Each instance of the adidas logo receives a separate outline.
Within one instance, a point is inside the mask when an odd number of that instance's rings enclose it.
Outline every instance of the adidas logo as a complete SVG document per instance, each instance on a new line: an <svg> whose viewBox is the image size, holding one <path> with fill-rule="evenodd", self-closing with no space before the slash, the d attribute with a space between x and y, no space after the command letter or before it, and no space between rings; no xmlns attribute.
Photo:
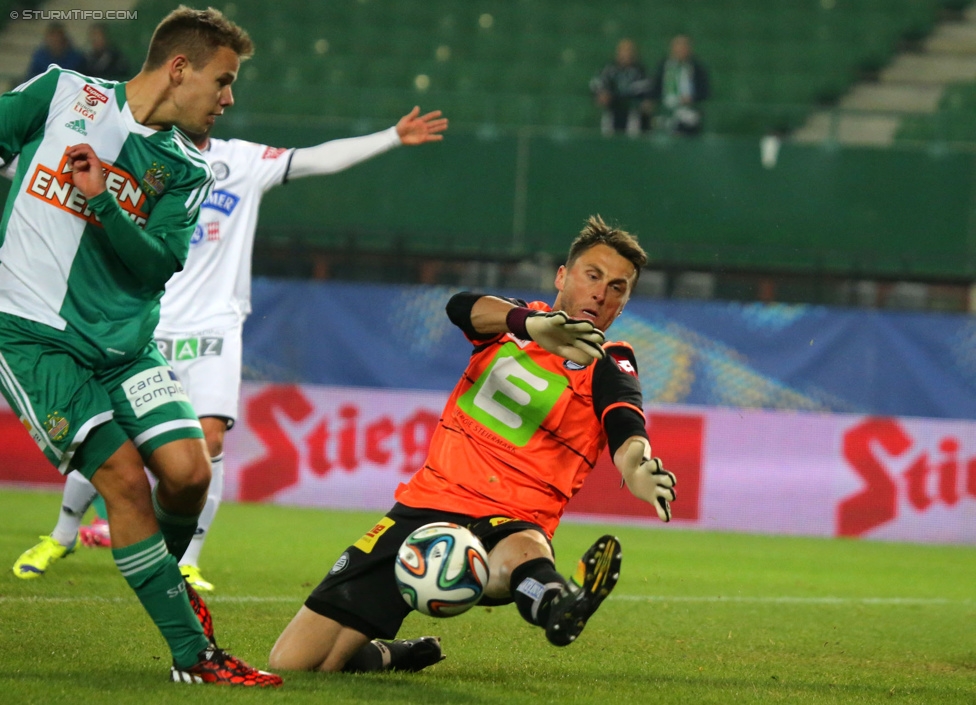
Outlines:
<svg viewBox="0 0 976 705"><path fill-rule="evenodd" d="M87 135L84 117L77 120L71 121L65 124L65 128L66 127L75 131L83 135Z"/></svg>

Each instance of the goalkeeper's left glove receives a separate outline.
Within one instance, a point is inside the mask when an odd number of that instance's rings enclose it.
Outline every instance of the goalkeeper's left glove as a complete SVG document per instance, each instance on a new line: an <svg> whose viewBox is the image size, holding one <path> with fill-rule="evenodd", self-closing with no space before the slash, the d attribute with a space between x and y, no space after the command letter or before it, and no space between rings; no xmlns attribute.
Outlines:
<svg viewBox="0 0 976 705"><path fill-rule="evenodd" d="M628 488L633 495L653 505L660 519L664 522L669 522L671 518L670 502L676 499L675 487L676 481L675 475L664 469L659 458L647 458L644 454L645 444L641 442L632 442L625 452L623 460L619 469Z"/></svg>

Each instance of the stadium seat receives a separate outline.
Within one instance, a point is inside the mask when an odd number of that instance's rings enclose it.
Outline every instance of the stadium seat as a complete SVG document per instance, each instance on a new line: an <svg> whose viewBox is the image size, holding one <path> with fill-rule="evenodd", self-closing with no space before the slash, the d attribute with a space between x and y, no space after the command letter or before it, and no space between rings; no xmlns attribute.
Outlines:
<svg viewBox="0 0 976 705"><path fill-rule="evenodd" d="M586 94L578 96L548 96L541 98L538 102L538 124L554 127L558 126L580 128L593 127L600 124L600 111Z"/></svg>

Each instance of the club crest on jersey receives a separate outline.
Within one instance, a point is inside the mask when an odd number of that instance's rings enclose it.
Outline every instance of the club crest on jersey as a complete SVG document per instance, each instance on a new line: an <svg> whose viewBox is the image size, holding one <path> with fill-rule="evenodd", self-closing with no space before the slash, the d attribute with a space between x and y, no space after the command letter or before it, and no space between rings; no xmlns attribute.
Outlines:
<svg viewBox="0 0 976 705"><path fill-rule="evenodd" d="M53 441L58 442L62 440L67 436L69 428L69 421L57 411L48 414L44 425L48 435Z"/></svg>
<svg viewBox="0 0 976 705"><path fill-rule="evenodd" d="M81 115L86 119L94 121L103 108L109 103L109 99L107 95L103 93L93 86L86 84L79 95L72 109L72 111Z"/></svg>
<svg viewBox="0 0 976 705"><path fill-rule="evenodd" d="M98 218L90 209L84 195L73 183L73 175L65 155L55 170L38 163L33 173L26 181L26 193L94 225L100 225ZM135 224L141 227L147 223L148 213L144 210L145 195L131 175L123 170L103 162L107 190L114 196L122 209Z"/></svg>
<svg viewBox="0 0 976 705"><path fill-rule="evenodd" d="M215 180L224 180L228 178L230 174L229 166L224 162L218 161L211 164L211 169L213 173Z"/></svg>
<svg viewBox="0 0 976 705"><path fill-rule="evenodd" d="M153 161L150 167L144 174L140 183L143 191L149 195L155 197L159 196L165 188L165 182L171 177L171 172L168 167L157 162Z"/></svg>

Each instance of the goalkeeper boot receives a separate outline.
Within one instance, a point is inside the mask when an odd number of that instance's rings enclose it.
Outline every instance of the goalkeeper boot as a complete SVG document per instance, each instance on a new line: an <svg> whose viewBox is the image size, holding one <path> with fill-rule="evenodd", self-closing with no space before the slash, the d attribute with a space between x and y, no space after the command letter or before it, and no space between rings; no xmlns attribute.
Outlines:
<svg viewBox="0 0 976 705"><path fill-rule="evenodd" d="M614 588L619 577L622 553L619 540L611 535L605 535L596 541L583 555L570 584L563 588L553 601L546 629L546 637L554 646L565 646L575 641L588 620Z"/></svg>
<svg viewBox="0 0 976 705"><path fill-rule="evenodd" d="M79 530L79 538L83 546L91 548L96 548L100 547L107 548L111 548L111 541L109 525L106 519L97 518L88 525L81 526Z"/></svg>
<svg viewBox="0 0 976 705"><path fill-rule="evenodd" d="M194 565L180 565L180 571L187 583L194 587L197 591L204 592L212 592L214 589L214 585L204 579L198 567Z"/></svg>
<svg viewBox="0 0 976 705"><path fill-rule="evenodd" d="M203 629L204 634L214 648L216 648L215 636L212 617L209 609L206 604L192 585L185 581L186 592L192 609Z"/></svg>
<svg viewBox="0 0 976 705"><path fill-rule="evenodd" d="M15 563L13 567L13 573L20 579L31 579L39 577L45 573L52 563L72 553L77 545L77 538L68 546L63 545L50 536L41 536L41 542L22 554Z"/></svg>
<svg viewBox="0 0 976 705"><path fill-rule="evenodd" d="M243 661L212 645L200 652L197 663L188 668L180 669L174 664L171 670L171 680L175 682L199 684L238 685L248 687L279 687L282 683L281 677L275 674L253 668Z"/></svg>
<svg viewBox="0 0 976 705"><path fill-rule="evenodd" d="M428 636L407 640L398 639L391 641L374 640L373 643L382 653L384 669L416 672L435 664L444 659L439 637Z"/></svg>

